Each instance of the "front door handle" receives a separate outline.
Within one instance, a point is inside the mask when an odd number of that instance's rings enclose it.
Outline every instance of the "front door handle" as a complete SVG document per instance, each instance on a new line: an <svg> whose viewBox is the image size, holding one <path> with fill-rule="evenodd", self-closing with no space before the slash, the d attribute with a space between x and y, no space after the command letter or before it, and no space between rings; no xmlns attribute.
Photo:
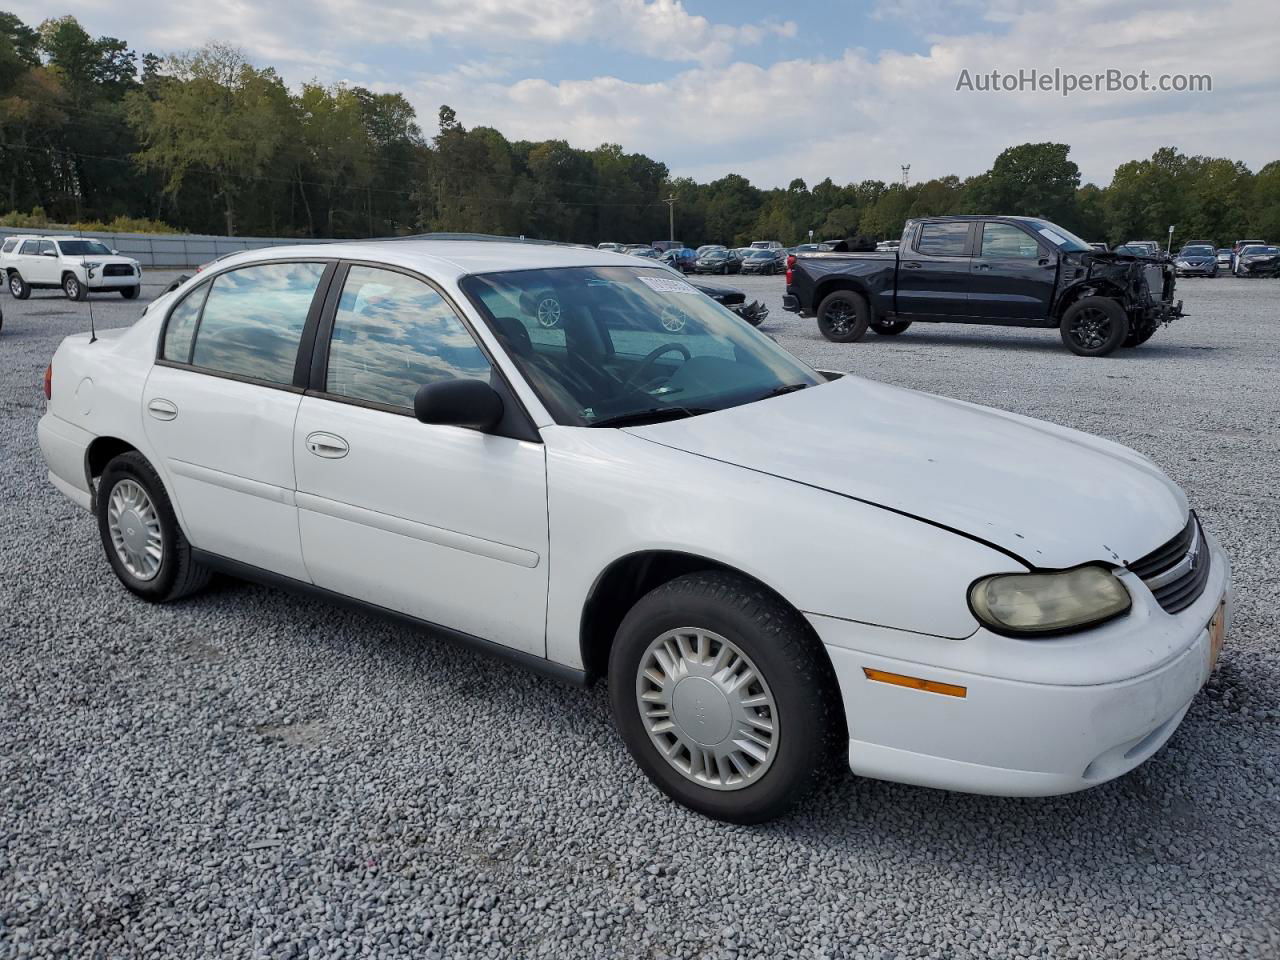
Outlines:
<svg viewBox="0 0 1280 960"><path fill-rule="evenodd" d="M178 408L174 403L166 399L160 398L154 398L148 402L147 407L148 412L156 419L164 421L170 421L175 419L178 414Z"/></svg>
<svg viewBox="0 0 1280 960"><path fill-rule="evenodd" d="M315 456L331 459L339 459L345 457L349 451L349 445L343 438L326 432L313 432L306 437L306 448Z"/></svg>
<svg viewBox="0 0 1280 960"><path fill-rule="evenodd" d="M901 264L902 267L908 269L918 269L923 265L919 262L913 261L909 261Z"/></svg>
<svg viewBox="0 0 1280 960"><path fill-rule="evenodd" d="M991 268L989 264L985 263L977 263L974 265L976 270L980 270L989 271Z"/></svg>

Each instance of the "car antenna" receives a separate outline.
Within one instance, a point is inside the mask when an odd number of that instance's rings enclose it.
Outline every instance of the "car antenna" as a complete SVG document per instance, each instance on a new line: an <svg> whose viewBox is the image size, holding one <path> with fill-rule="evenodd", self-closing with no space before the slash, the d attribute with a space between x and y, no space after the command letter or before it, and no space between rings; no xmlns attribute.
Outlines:
<svg viewBox="0 0 1280 960"><path fill-rule="evenodd" d="M90 344L97 342L93 303L91 295L91 291L88 285L88 274L89 272L86 266L85 273L85 298L88 306L90 325ZM79 228L78 232L82 241L84 240L83 228ZM82 267L85 263L85 255L82 253L81 258Z"/></svg>

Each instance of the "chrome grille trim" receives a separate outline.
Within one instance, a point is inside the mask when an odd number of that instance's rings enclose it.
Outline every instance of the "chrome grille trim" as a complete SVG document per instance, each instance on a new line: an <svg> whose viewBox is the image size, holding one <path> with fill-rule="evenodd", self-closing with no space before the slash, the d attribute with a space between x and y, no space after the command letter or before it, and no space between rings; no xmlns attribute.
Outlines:
<svg viewBox="0 0 1280 960"><path fill-rule="evenodd" d="M1185 528L1167 543L1129 565L1128 569L1142 579L1162 608L1170 614L1175 614L1192 605L1202 594L1209 575L1210 561L1201 527L1196 514L1192 510Z"/></svg>

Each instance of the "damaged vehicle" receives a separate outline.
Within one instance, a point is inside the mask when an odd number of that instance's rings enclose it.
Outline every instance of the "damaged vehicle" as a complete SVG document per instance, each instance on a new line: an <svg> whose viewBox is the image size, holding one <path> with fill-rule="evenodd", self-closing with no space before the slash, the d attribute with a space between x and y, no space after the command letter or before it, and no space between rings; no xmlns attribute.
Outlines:
<svg viewBox="0 0 1280 960"><path fill-rule="evenodd" d="M1175 272L1172 261L1093 249L1089 243L1049 221L1028 217L966 215L908 220L898 250L853 253L840 243L833 252L804 254L789 258L783 309L816 318L821 333L833 342L849 343L861 339L868 329L884 337L903 333L915 322L945 322L1057 329L1065 346L1078 356L1106 357L1121 346L1136 346L1147 341L1160 327L1183 315L1182 302L1174 300Z"/></svg>
<svg viewBox="0 0 1280 960"><path fill-rule="evenodd" d="M1236 260L1235 274L1240 277L1280 277L1280 247L1272 245L1252 245L1242 248Z"/></svg>

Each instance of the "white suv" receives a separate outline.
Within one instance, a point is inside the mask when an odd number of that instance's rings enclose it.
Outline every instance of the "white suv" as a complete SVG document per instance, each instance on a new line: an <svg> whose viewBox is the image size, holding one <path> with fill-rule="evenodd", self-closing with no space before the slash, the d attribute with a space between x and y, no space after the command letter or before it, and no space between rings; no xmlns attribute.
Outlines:
<svg viewBox="0 0 1280 960"><path fill-rule="evenodd" d="M61 289L70 300L84 300L90 292L117 291L126 299L135 299L140 292L141 270L138 261L118 255L99 240L86 238L32 236L7 238L0 250L0 261L10 293L17 299L27 299L33 289Z"/></svg>

